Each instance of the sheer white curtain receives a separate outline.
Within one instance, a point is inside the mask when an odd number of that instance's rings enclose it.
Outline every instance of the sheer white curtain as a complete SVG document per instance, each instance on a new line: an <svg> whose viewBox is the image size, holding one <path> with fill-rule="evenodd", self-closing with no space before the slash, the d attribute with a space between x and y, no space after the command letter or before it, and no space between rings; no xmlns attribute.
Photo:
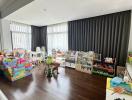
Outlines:
<svg viewBox="0 0 132 100"><path fill-rule="evenodd" d="M24 24L15 22L11 22L10 26L10 30L12 34L12 36L13 48L23 48L29 50L31 50L31 26L29 25Z"/></svg>
<svg viewBox="0 0 132 100"><path fill-rule="evenodd" d="M48 53L50 54L53 48L54 49L58 49L64 51L68 50L68 24L66 23L60 23L62 24L51 25L47 27L47 31L48 41Z"/></svg>

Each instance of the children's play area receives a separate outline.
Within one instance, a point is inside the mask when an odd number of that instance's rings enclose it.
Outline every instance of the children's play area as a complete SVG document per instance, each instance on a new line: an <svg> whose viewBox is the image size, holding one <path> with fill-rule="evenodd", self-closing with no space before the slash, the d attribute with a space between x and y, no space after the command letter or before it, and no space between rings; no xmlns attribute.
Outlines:
<svg viewBox="0 0 132 100"><path fill-rule="evenodd" d="M0 100L132 100L132 0L0 0Z"/></svg>
<svg viewBox="0 0 132 100"><path fill-rule="evenodd" d="M14 49L13 51L5 50L1 51L0 54L1 54L0 57L0 70L2 71L0 71L4 78L6 77L7 79L11 81L15 81L21 78L25 77L29 75L31 75L31 71L33 67L32 64L30 57L30 53L27 51L23 49Z"/></svg>

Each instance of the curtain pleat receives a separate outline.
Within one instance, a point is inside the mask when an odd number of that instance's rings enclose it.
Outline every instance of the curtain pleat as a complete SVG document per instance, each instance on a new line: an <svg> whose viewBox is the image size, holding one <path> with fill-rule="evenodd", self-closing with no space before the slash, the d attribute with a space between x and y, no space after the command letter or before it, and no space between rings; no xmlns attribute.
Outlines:
<svg viewBox="0 0 132 100"><path fill-rule="evenodd" d="M32 40L31 46L31 50L34 51L36 50L36 47L40 47L45 46L45 47L47 51L47 26L40 27L36 26L31 26L32 33L31 31L32 35L31 42Z"/></svg>
<svg viewBox="0 0 132 100"><path fill-rule="evenodd" d="M127 56L128 45L129 39L130 29L131 15L131 11L129 10L130 11L125 11L111 14L100 16L84 19L79 20L71 21L68 22L68 40L69 50L88 51L94 51L98 53L101 53L102 57L102 58L107 57L117 58L117 64L120 65L125 65L126 60Z"/></svg>
<svg viewBox="0 0 132 100"><path fill-rule="evenodd" d="M12 41L13 49L16 48L23 48L27 50L31 50L31 26L29 25L24 24L12 21L10 24L10 29L12 37Z"/></svg>
<svg viewBox="0 0 132 100"><path fill-rule="evenodd" d="M40 45L41 47L44 46L47 52L47 26L43 26L41 27L40 28Z"/></svg>
<svg viewBox="0 0 132 100"><path fill-rule="evenodd" d="M52 53L52 49L60 50L63 51L67 51L68 49L68 24L66 23L58 23L60 24L49 25L47 28L47 29L48 45L47 43L48 47L48 54L51 54Z"/></svg>
<svg viewBox="0 0 132 100"><path fill-rule="evenodd" d="M40 28L36 26L31 26L32 33L32 37L31 40L32 38L31 42L32 40L31 46L31 50L34 51L36 50L36 47L40 47L40 42L41 44L40 39Z"/></svg>

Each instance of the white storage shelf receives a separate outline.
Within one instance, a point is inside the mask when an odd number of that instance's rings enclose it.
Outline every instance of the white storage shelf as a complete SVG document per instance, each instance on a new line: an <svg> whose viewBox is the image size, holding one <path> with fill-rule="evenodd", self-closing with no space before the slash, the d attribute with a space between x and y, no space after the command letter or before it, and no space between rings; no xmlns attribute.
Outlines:
<svg viewBox="0 0 132 100"><path fill-rule="evenodd" d="M66 67L75 68L75 63L73 63L65 62L65 65Z"/></svg>

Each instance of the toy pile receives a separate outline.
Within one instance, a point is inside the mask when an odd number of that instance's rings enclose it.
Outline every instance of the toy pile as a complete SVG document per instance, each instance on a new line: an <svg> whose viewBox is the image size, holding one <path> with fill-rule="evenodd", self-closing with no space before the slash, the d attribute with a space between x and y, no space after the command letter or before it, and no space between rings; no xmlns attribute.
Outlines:
<svg viewBox="0 0 132 100"><path fill-rule="evenodd" d="M125 82L122 78L116 77L112 78L114 79L108 78L107 79L107 89L111 90L114 92L112 94L116 93L123 94L127 94L132 96L132 83Z"/></svg>
<svg viewBox="0 0 132 100"><path fill-rule="evenodd" d="M47 65L45 69L45 73L47 77L52 77L52 69L51 65L53 62L53 58L50 56L48 56L46 62Z"/></svg>
<svg viewBox="0 0 132 100"><path fill-rule="evenodd" d="M95 74L97 74L105 76L114 77L115 73L116 59L112 58L107 58L109 57L106 58L102 60L94 60L93 68L92 72Z"/></svg>
<svg viewBox="0 0 132 100"><path fill-rule="evenodd" d="M32 65L32 64L26 57L25 59L25 54L26 54L24 49L16 49L9 54L7 56L7 53L5 57L5 55L1 56L3 55L0 55L0 68L3 72L6 77L11 81L14 81L27 76L30 75L31 75Z"/></svg>
<svg viewBox="0 0 132 100"><path fill-rule="evenodd" d="M60 64L54 61L53 58L54 57L48 56L46 60L46 66L44 72L45 73L47 77L57 76L58 74L58 68L60 65Z"/></svg>

